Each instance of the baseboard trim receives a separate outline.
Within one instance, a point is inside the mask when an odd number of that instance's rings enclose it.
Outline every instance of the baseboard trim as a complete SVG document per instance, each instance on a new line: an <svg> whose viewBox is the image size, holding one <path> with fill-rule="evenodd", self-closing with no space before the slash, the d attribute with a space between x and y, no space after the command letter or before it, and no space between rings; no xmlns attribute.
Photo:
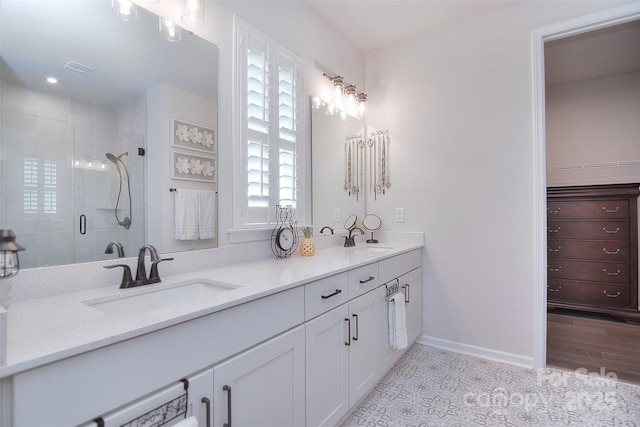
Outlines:
<svg viewBox="0 0 640 427"><path fill-rule="evenodd" d="M516 354L499 351L492 349L470 345L462 343L445 340L421 334L415 342L424 345L432 347L439 348L459 353L505 363L512 365L529 368L534 368L534 362L533 357L528 357Z"/></svg>

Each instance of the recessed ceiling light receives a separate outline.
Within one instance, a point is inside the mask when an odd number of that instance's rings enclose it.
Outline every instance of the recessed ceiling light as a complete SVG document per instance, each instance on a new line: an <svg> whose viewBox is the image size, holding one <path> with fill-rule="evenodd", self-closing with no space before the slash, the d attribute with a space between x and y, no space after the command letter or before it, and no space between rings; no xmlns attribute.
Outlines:
<svg viewBox="0 0 640 427"><path fill-rule="evenodd" d="M46 81L51 84L57 84L58 82L57 78L51 76L46 78Z"/></svg>

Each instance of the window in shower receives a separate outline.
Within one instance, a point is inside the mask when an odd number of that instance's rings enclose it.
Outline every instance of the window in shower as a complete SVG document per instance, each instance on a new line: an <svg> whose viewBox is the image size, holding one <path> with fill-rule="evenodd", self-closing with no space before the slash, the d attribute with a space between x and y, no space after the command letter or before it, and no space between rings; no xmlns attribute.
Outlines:
<svg viewBox="0 0 640 427"><path fill-rule="evenodd" d="M45 214L57 214L57 160L51 160L25 157L23 161L23 210L25 214L37 214L41 212Z"/></svg>

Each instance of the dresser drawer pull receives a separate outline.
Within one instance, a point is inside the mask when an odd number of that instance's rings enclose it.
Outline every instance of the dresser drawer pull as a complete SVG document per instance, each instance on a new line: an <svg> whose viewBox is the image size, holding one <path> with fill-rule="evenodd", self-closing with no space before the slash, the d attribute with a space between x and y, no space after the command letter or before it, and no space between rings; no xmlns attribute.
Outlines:
<svg viewBox="0 0 640 427"><path fill-rule="evenodd" d="M555 249L552 249L548 247L548 251L551 252L558 252L561 248L561 246L559 246Z"/></svg>
<svg viewBox="0 0 640 427"><path fill-rule="evenodd" d="M602 228L606 233L611 234L615 234L620 231L620 228L616 228L615 230L608 230L604 227Z"/></svg>
<svg viewBox="0 0 640 427"><path fill-rule="evenodd" d="M615 276L620 275L618 274L622 271L618 269L615 273L613 272L608 272L606 268L602 270L608 275L611 276Z"/></svg>
<svg viewBox="0 0 640 427"><path fill-rule="evenodd" d="M547 267L549 271L556 272L560 271L562 267L561 266L560 264L557 268L552 268L548 266Z"/></svg>
<svg viewBox="0 0 640 427"><path fill-rule="evenodd" d="M561 227L557 227L559 228L553 229L547 228L547 231L551 233L556 233L560 231L561 229Z"/></svg>
<svg viewBox="0 0 640 427"><path fill-rule="evenodd" d="M557 292L561 291L562 287L560 286L559 285L557 289L551 288L548 286L547 287L548 291L553 292Z"/></svg>
<svg viewBox="0 0 640 427"><path fill-rule="evenodd" d="M370 276L366 279L362 280L359 281L360 284L364 284L371 281L375 279L375 277L374 276Z"/></svg>
<svg viewBox="0 0 640 427"><path fill-rule="evenodd" d="M321 295L321 298L324 299L328 299L341 293L343 291L340 289L336 289L335 292L332 293L328 295Z"/></svg>
<svg viewBox="0 0 640 427"><path fill-rule="evenodd" d="M609 251L605 248L602 248L605 253L609 255L617 255L620 251L620 249L619 248L614 251Z"/></svg>
<svg viewBox="0 0 640 427"><path fill-rule="evenodd" d="M604 205L601 209L608 213L614 213L618 212L620 208L619 207L619 206L614 209L615 210L611 210L607 209Z"/></svg>
<svg viewBox="0 0 640 427"><path fill-rule="evenodd" d="M555 213L559 213L561 211L561 207L556 208L558 209L552 210L548 208L547 209L548 213L555 214Z"/></svg>
<svg viewBox="0 0 640 427"><path fill-rule="evenodd" d="M620 296L620 292L618 291L615 295L609 294L608 294L606 290L603 290L603 293L609 298L616 298Z"/></svg>

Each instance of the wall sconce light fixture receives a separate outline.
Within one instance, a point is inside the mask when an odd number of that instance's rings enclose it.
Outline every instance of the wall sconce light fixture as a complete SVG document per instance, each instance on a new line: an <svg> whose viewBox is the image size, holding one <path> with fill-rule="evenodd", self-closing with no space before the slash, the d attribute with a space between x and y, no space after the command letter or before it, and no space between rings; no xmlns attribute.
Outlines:
<svg viewBox="0 0 640 427"><path fill-rule="evenodd" d="M367 95L364 92L358 93L356 86L352 84L346 84L343 77L338 75L333 76L323 73L323 76L332 82L334 87L334 93L332 103L336 109L341 111L349 115L362 118L366 112Z"/></svg>
<svg viewBox="0 0 640 427"><path fill-rule="evenodd" d="M171 20L159 17L159 31L161 36L166 40L172 42L176 42L181 40L182 29L178 26Z"/></svg>
<svg viewBox="0 0 640 427"><path fill-rule="evenodd" d="M204 25L204 0L184 0L184 10L183 14L181 18L183 22L187 25L191 27L196 27Z"/></svg>
<svg viewBox="0 0 640 427"><path fill-rule="evenodd" d="M123 21L132 21L137 19L137 6L130 0L112 0L112 7L111 9L113 14Z"/></svg>
<svg viewBox="0 0 640 427"><path fill-rule="evenodd" d="M17 252L26 249L15 242L15 233L10 229L0 229L0 278L7 278L16 275L19 270L19 258Z"/></svg>

